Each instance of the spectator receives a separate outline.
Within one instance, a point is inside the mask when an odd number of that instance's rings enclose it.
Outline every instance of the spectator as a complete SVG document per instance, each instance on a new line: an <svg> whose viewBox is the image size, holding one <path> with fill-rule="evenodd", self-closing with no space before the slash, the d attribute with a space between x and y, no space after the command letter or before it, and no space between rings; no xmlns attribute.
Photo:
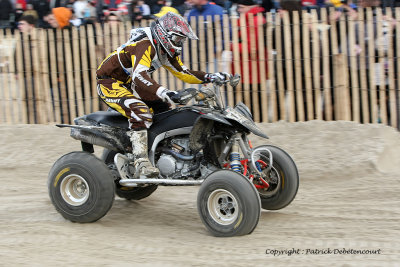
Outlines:
<svg viewBox="0 0 400 267"><path fill-rule="evenodd" d="M71 10L65 7L56 7L58 8L53 8L51 13L50 13L46 16L46 20L52 28L56 28L61 29L68 28L70 25L70 19L72 18L72 14Z"/></svg>
<svg viewBox="0 0 400 267"><path fill-rule="evenodd" d="M139 8L141 12L144 19L146 19L150 18L151 13L150 8L143 0L139 0L138 2L137 0L137 5Z"/></svg>
<svg viewBox="0 0 400 267"><path fill-rule="evenodd" d="M206 0L191 0L193 7L190 11L188 15L188 17L189 21L191 17L196 17L203 16L205 19L207 15L211 15L213 17L216 15L221 15L221 17L224 13L224 9L220 6L215 4L210 3L210 1Z"/></svg>
<svg viewBox="0 0 400 267"><path fill-rule="evenodd" d="M129 15L132 23L134 23L136 21L140 22L143 18L142 12L141 11L137 4L137 1L135 0L133 2L132 0L128 8Z"/></svg>
<svg viewBox="0 0 400 267"><path fill-rule="evenodd" d="M119 24L120 20L121 21L119 16L118 16L117 12L110 12L106 17L106 22L110 24L110 25L115 24Z"/></svg>
<svg viewBox="0 0 400 267"><path fill-rule="evenodd" d="M180 15L179 11L173 7L169 6L170 3L165 3L168 1L162 1L167 5L164 5L158 13L154 14L155 17L161 17L169 12L170 12Z"/></svg>
<svg viewBox="0 0 400 267"><path fill-rule="evenodd" d="M34 17L35 20L38 20L39 18L38 12L35 10L33 5L31 4L27 4L26 6L26 10L24 11L23 16L30 16Z"/></svg>
<svg viewBox="0 0 400 267"><path fill-rule="evenodd" d="M25 15L27 16L23 16L19 19L18 26L19 31L23 33L27 33L30 34L35 27L37 21L34 17L30 15Z"/></svg>
<svg viewBox="0 0 400 267"><path fill-rule="evenodd" d="M263 16L261 22L257 16L258 13L263 13L265 12L264 8L252 0L236 0L233 2L237 4L237 10L240 16L245 15L245 27L241 27L240 18L238 22L239 30L239 45L240 59L243 59L242 53L247 53L249 62L240 62L240 70L234 70L234 64L232 64L232 73L236 73L239 72L243 75L245 69L248 69L249 77L249 81L248 81L251 85L251 89L252 94L254 94L261 91L261 83L260 68L259 70L260 63L264 64L266 73L265 74L265 79L267 79L267 70L268 66L267 62L267 51L266 46L262 47L259 47L258 42L259 38L263 38L263 36L259 36L258 29L259 24L263 25L267 22ZM252 47L255 47L256 51L264 50L264 58L260 58L256 55L256 60L257 64L256 69L252 69L251 59ZM247 52L244 48L244 44L243 42L245 34L247 37ZM249 15L253 14L253 27L251 30L250 24L251 26ZM253 84L253 78L255 74L257 77L257 82ZM250 34L254 28L254 39ZM259 99L262 99L259 92ZM251 104L254 106L254 103Z"/></svg>
<svg viewBox="0 0 400 267"><path fill-rule="evenodd" d="M76 17L83 20L85 16L85 10L87 6L88 2L87 0L78 0L73 3L73 7L74 13Z"/></svg>
<svg viewBox="0 0 400 267"><path fill-rule="evenodd" d="M17 0L15 1L16 9L19 4L21 8L23 10L27 9L26 8L26 0Z"/></svg>
<svg viewBox="0 0 400 267"><path fill-rule="evenodd" d="M67 5L68 5L70 1L68 0L50 0L49 3L49 8L52 9L58 7L67 7ZM48 1L40 0L32 0L35 1L44 3Z"/></svg>
<svg viewBox="0 0 400 267"><path fill-rule="evenodd" d="M151 14L155 14L160 12L163 6L165 6L165 1L163 0L159 0L157 1L153 4L150 6L151 10Z"/></svg>
<svg viewBox="0 0 400 267"><path fill-rule="evenodd" d="M263 0L261 6L264 8L265 12L269 12L273 9L275 9L275 2L272 0Z"/></svg>
<svg viewBox="0 0 400 267"><path fill-rule="evenodd" d="M171 4L169 5L172 7L176 9L179 13L179 14L183 16L184 15L186 10L185 5L185 0L172 0ZM227 2L229 2L228 0Z"/></svg>
<svg viewBox="0 0 400 267"><path fill-rule="evenodd" d="M38 16L39 20L38 21L39 27L44 27L46 24L43 17L49 13L51 9L50 8L48 1L36 0L30 0L29 3L33 5L33 9L37 11Z"/></svg>
<svg viewBox="0 0 400 267"><path fill-rule="evenodd" d="M16 3L14 14L15 18L15 21L18 22L20 18L21 18L23 14L25 9L23 4L21 3ZM26 4L25 5L26 7Z"/></svg>
<svg viewBox="0 0 400 267"><path fill-rule="evenodd" d="M11 15L13 11L13 7L10 1L11 0L0 0L0 28L3 27L9 27L10 25L10 13Z"/></svg>

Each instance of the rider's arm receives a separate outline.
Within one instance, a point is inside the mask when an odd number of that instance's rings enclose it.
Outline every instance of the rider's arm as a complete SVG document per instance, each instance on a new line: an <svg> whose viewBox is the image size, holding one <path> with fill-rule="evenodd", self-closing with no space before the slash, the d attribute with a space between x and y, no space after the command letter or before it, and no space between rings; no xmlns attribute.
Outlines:
<svg viewBox="0 0 400 267"><path fill-rule="evenodd" d="M176 58L168 58L167 62L162 66L166 69L174 75L174 76L187 83L196 84L200 84L206 82L206 73L202 71L198 71L190 70L183 64L179 57L174 57Z"/></svg>
<svg viewBox="0 0 400 267"><path fill-rule="evenodd" d="M133 88L139 95L143 100L151 101L158 100L157 94L157 90L162 86L148 75L147 71L150 69L152 60L155 56L156 52L150 41L144 41L136 43L134 47L126 47L127 52L131 54L132 70L132 76Z"/></svg>

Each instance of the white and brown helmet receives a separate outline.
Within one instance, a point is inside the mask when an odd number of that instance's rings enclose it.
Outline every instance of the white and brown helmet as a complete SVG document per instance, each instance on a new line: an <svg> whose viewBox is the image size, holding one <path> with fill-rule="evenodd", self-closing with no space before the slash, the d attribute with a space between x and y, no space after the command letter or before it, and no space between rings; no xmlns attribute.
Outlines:
<svg viewBox="0 0 400 267"><path fill-rule="evenodd" d="M150 26L152 33L153 37L155 40L156 45L160 50L160 46L170 57L175 57L181 54L182 49L183 45L187 38L194 40L198 40L198 38L186 20L181 16L171 12L168 13L152 22ZM161 51L157 51L158 53Z"/></svg>

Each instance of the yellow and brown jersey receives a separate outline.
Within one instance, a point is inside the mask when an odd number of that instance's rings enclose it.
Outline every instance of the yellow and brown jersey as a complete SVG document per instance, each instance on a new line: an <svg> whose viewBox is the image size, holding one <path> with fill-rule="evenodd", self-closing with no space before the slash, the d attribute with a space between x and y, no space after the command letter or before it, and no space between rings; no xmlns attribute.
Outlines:
<svg viewBox="0 0 400 267"><path fill-rule="evenodd" d="M157 90L161 85L151 78L149 74L156 69L161 66L165 68L175 76L185 82L195 84L199 84L205 82L205 72L190 70L183 65L179 57L171 58L164 55L163 59L159 59L154 46L148 38L145 38L136 42L126 44L123 49L118 49L107 56L99 66L97 70L97 76L99 80L111 78L124 83L132 83L132 87L140 97L142 99L148 101L158 100L156 94Z"/></svg>

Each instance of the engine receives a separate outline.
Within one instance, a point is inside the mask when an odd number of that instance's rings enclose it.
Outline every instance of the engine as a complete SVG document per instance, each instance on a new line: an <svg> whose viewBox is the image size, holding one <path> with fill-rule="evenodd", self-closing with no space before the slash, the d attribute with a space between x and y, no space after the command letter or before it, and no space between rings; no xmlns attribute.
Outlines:
<svg viewBox="0 0 400 267"><path fill-rule="evenodd" d="M160 172L160 174L166 178L178 179L186 179L190 177L196 176L199 171L199 160L195 155L191 155L189 147L189 138L177 138L168 140L159 150L161 153L156 165Z"/></svg>

